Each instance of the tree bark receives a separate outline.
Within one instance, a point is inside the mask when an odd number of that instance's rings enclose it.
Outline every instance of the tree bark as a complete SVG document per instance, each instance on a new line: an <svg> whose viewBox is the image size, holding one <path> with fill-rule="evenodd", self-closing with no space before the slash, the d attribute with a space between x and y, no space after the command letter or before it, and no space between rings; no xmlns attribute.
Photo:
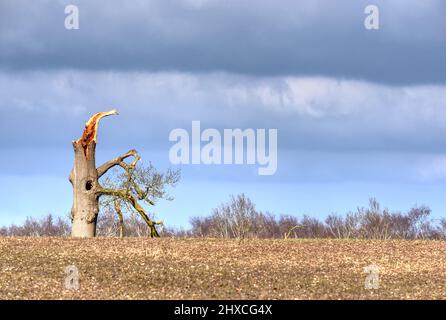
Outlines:
<svg viewBox="0 0 446 320"><path fill-rule="evenodd" d="M93 140L87 147L88 155L88 159L86 158L83 146L79 141L74 141L73 144L75 156L74 166L70 176L70 180L73 186L73 205L71 214L72 220L72 237L94 237L96 232L96 224L97 216L99 211L98 178L95 161L95 152L96 144Z"/></svg>
<svg viewBox="0 0 446 320"><path fill-rule="evenodd" d="M72 223L72 237L94 237L96 233L96 222L99 211L99 192L101 188L98 181L98 173L95 162L95 152L98 126L101 119L108 116L118 114L116 109L105 112L99 112L94 115L87 121L82 137L77 140L72 142L75 156L74 165L69 177L69 179L73 186L73 204L71 213Z"/></svg>

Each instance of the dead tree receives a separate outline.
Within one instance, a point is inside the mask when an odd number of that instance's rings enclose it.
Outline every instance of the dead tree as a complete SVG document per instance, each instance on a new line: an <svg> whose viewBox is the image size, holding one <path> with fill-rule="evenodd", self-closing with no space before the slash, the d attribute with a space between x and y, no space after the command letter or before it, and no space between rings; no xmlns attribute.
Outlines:
<svg viewBox="0 0 446 320"><path fill-rule="evenodd" d="M86 124L82 137L72 142L75 155L74 166L70 174L69 179L73 187L73 204L71 213L72 225L72 237L94 237L96 234L96 223L99 211L99 199L103 196L110 196L115 205L115 209L120 218L121 228L120 233L122 237L123 229L123 218L121 208L121 203L125 203L133 208L143 219L150 230L150 237L156 237L160 236L155 226L163 222L152 220L138 201L144 200L150 204L154 204L152 200L148 199L150 187L142 190L135 181L134 176L137 164L140 158L136 150L131 150L124 154L97 167L95 161L95 151L97 139L97 131L99 122L102 118L113 115L118 115L117 109L106 112L99 112L92 116ZM103 186L99 183L99 179L111 169L115 167L120 167L125 172L126 182L117 189ZM130 164L124 160L134 158Z"/></svg>

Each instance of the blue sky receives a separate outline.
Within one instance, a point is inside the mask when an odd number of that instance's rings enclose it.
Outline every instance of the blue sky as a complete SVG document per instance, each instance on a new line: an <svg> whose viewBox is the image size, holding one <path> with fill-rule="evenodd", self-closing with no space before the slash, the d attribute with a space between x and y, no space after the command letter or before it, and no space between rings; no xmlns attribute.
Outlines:
<svg viewBox="0 0 446 320"><path fill-rule="evenodd" d="M182 165L182 180L172 192L174 202L161 202L152 210L169 225L186 227L191 216L207 215L232 194L244 192L257 204L258 209L279 214L310 215L322 218L333 212L342 213L367 204L369 197L375 197L390 210L406 210L415 204L431 206L436 217L445 217L446 161L446 3L442 1L372 1L380 8L380 30L364 29L364 9L370 1L281 1L240 1L202 0L126 2L122 1L4 1L0 3L0 191L0 224L19 223L27 216L39 216L49 213L67 215L71 206L71 186L67 179L73 161L71 141L79 137L85 122L93 112L119 108L120 116L103 120L100 127L97 155L98 164L136 147L145 161L152 161L160 170L169 167L169 132L176 128L190 129L192 120L200 120L203 128L278 128L278 169L274 176L257 176L257 166L213 165ZM78 5L80 13L80 30L66 30L64 9L67 4Z"/></svg>

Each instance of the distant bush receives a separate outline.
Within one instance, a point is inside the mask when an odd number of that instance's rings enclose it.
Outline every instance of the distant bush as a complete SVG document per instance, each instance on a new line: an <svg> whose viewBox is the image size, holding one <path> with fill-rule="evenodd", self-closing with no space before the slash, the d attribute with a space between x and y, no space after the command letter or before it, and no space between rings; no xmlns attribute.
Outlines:
<svg viewBox="0 0 446 320"><path fill-rule="evenodd" d="M330 238L353 239L446 239L446 218L435 221L431 217L431 210L425 206L415 206L405 213L397 212L391 212L387 209L382 209L377 200L373 198L369 200L369 206L365 208L360 208L344 215L330 214L324 221L305 215L301 218L289 215L276 216L271 213L258 211L252 201L242 193L232 197L227 202L214 209L211 215L206 217L194 217L190 219L191 228L187 230L165 227L160 230L160 235L166 237L199 237L232 238L242 239L247 238ZM70 236L71 226L69 218L55 218L50 214L40 219L28 217L21 226L14 225L0 228L0 236ZM118 215L112 210L107 210L99 214L97 222L97 235L107 237L118 237L120 226ZM146 223L134 215L129 215L124 220L124 236L146 237L150 234Z"/></svg>
<svg viewBox="0 0 446 320"><path fill-rule="evenodd" d="M446 229L442 230L441 223L436 227L432 220L429 219L432 210L425 206L411 208L407 213L395 212L391 213L387 209L381 210L379 203L374 199L370 199L369 208L358 208L356 212L347 213L344 217L333 215L328 216L325 222L331 236L338 238L384 239L394 238L395 239L415 239L438 238L444 237Z"/></svg>
<svg viewBox="0 0 446 320"><path fill-rule="evenodd" d="M191 235L198 237L243 238L347 238L364 239L446 239L446 218L441 219L439 223L435 223L430 217L431 211L427 206L414 207L406 213L396 212L391 212L387 209L381 209L380 205L376 199L369 199L369 208L359 208L354 212L350 212L343 216L331 213L323 222L305 215L300 219L293 216L281 216L277 217L270 213L263 213L255 209L255 205L242 193L237 196L232 196L228 203L222 205L213 211L213 215L206 217L193 217L190 222L192 227L190 231Z"/></svg>
<svg viewBox="0 0 446 320"><path fill-rule="evenodd" d="M108 209L98 215L96 233L97 231L97 236L110 237L119 237L120 222L117 214L112 210ZM146 223L139 217L134 214L126 214L124 221L123 235L127 237L145 237L150 236L150 231ZM160 231L163 229L161 227Z"/></svg>
<svg viewBox="0 0 446 320"><path fill-rule="evenodd" d="M0 236L33 236L37 237L46 236L68 236L71 231L71 227L69 223L65 220L59 217L55 219L51 214L50 214L39 219L28 217L22 225L18 226L14 224L8 227L2 227L0 230Z"/></svg>

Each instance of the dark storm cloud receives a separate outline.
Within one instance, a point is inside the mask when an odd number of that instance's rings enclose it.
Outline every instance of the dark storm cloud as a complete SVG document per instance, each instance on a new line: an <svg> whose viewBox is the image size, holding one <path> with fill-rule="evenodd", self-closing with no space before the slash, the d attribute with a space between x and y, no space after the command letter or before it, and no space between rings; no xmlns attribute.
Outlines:
<svg viewBox="0 0 446 320"><path fill-rule="evenodd" d="M228 74L207 74L71 71L36 72L0 73L0 135L5 138L0 141L0 148L42 146L56 148L69 145L69 141L78 137L84 123L90 115L99 110L117 108L122 112L118 118L105 120L100 132L109 138L100 143L106 147L128 148L130 141L138 146L166 150L169 146L168 137L170 130L178 127L190 129L191 120L200 120L204 127L223 128L278 128L280 132L280 148L292 150L363 152L375 151L384 152L428 152L441 153L446 147L444 136L446 117L446 86L387 86L366 82L328 78L274 77L253 77Z"/></svg>
<svg viewBox="0 0 446 320"><path fill-rule="evenodd" d="M380 9L381 30L369 31L363 27L364 9L370 1L331 1L303 0L270 1L200 0L174 1L27 1L7 0L0 3L0 67L12 70L74 68L96 70L120 70L197 72L220 71L261 76L286 75L311 75L359 79L396 84L429 83L446 83L446 4L441 0L417 1L373 1ZM80 30L68 31L64 28L64 6L69 3L78 4L80 11Z"/></svg>

